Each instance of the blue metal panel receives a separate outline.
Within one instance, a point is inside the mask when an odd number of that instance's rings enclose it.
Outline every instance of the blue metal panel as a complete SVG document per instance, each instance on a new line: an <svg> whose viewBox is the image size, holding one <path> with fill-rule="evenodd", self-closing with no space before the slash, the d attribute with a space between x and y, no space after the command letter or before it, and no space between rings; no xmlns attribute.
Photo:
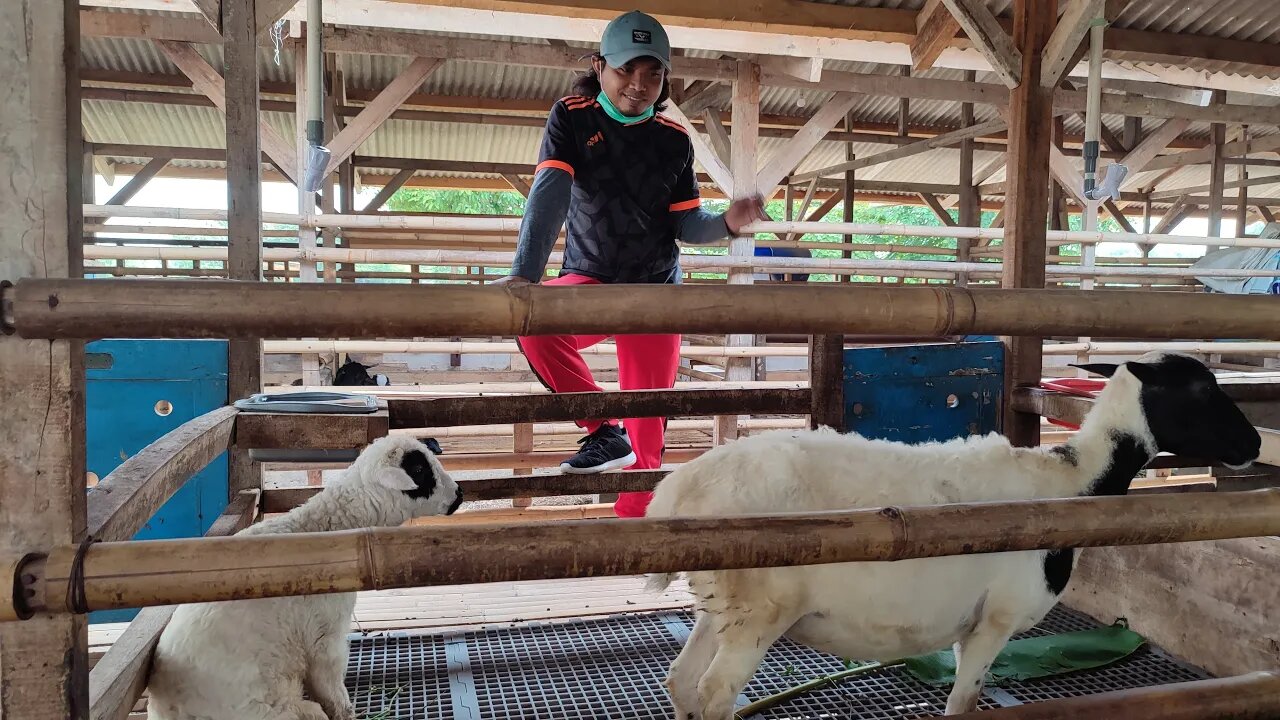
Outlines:
<svg viewBox="0 0 1280 720"><path fill-rule="evenodd" d="M101 479L148 444L187 421L227 404L227 345L226 341L104 340L86 345L86 469ZM228 498L228 465L225 453L190 480L167 501L153 518L135 535L135 539L161 539L202 536L226 507ZM90 613L90 622L122 622L133 618L135 610Z"/></svg>
<svg viewBox="0 0 1280 720"><path fill-rule="evenodd" d="M870 348L846 349L844 357L845 424L847 430L868 437L915 443L998 431L1003 383L1003 345L997 341L953 344L931 344Z"/></svg>

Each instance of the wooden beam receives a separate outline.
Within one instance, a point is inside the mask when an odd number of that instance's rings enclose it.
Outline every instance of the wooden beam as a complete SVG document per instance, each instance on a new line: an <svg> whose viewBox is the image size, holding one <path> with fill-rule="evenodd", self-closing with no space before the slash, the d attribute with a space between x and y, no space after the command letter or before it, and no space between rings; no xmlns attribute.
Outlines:
<svg viewBox="0 0 1280 720"><path fill-rule="evenodd" d="M1163 150L1191 124L1189 120L1177 118L1173 118L1166 121L1147 135L1144 139L1131 149L1121 162L1127 167L1130 174L1136 174L1144 171L1162 150Z"/></svg>
<svg viewBox="0 0 1280 720"><path fill-rule="evenodd" d="M223 81L202 61L188 63L213 97L223 98L226 124L228 215L228 253L227 272L230 279L255 282L262 280L261 203L261 155L264 148L276 147L268 153L284 173L281 165L294 162L293 148L263 124L259 109L260 98L257 53L257 24L253 0L224 0L224 52L227 57L225 91ZM228 404L262 391L263 367L261 341L256 339L231 339L228 346ZM246 452L232 451L229 460L229 491L232 498L242 490L260 489L262 484L261 468L250 460ZM180 55L195 54L189 46L181 46ZM295 167L291 178L298 178Z"/></svg>
<svg viewBox="0 0 1280 720"><path fill-rule="evenodd" d="M691 116L696 116L708 108L718 108L731 98L732 92L732 85L716 82L710 82L707 87L687 97L679 106Z"/></svg>
<svg viewBox="0 0 1280 720"><path fill-rule="evenodd" d="M156 157L151 160L139 171L104 204L109 205L124 205L131 199L171 161L169 157Z"/></svg>
<svg viewBox="0 0 1280 720"><path fill-rule="evenodd" d="M256 8L256 22L259 33L265 35L265 30L278 21L301 0L255 0Z"/></svg>
<svg viewBox="0 0 1280 720"><path fill-rule="evenodd" d="M1157 223L1153 230L1153 234L1161 234L1168 233L1182 218L1189 209L1187 196L1183 196L1178 198L1174 204L1167 209L1165 213Z"/></svg>
<svg viewBox="0 0 1280 720"><path fill-rule="evenodd" d="M1113 200L1108 199L1102 202L1102 206L1108 213L1121 227L1125 232L1136 233L1135 229L1120 209Z"/></svg>
<svg viewBox="0 0 1280 720"><path fill-rule="evenodd" d="M700 133L678 105L671 103L665 113L681 124L688 132L695 153L695 157L716 185L728 196L733 196L733 186L734 177L725 162L721 160L714 149Z"/></svg>
<svg viewBox="0 0 1280 720"><path fill-rule="evenodd" d="M536 394L515 396L465 397L426 399L389 399L390 429L465 426L479 424L534 423L617 417L626 412L644 413L640 416L692 417L731 412L747 414L801 414L808 411L811 393L806 389L756 389L696 390L661 390ZM262 423L267 430L270 423Z"/></svg>
<svg viewBox="0 0 1280 720"><path fill-rule="evenodd" d="M844 384L844 334L810 336L809 344L810 408L810 428L828 427L842 433L845 429Z"/></svg>
<svg viewBox="0 0 1280 720"><path fill-rule="evenodd" d="M1107 149L1114 151L1123 152L1132 146L1126 143L1107 127L1105 123L1099 123L1099 130L1100 139ZM1085 113L1078 113L1077 116L1083 123L1087 121Z"/></svg>
<svg viewBox="0 0 1280 720"><path fill-rule="evenodd" d="M731 144L730 137L724 123L719 110L712 108L707 108L702 111L703 126L718 159L727 166L731 155Z"/></svg>
<svg viewBox="0 0 1280 720"><path fill-rule="evenodd" d="M956 221L950 214L947 209L943 208L936 196L928 193L917 193L920 198L933 212L940 222L946 226L953 227L957 225Z"/></svg>
<svg viewBox="0 0 1280 720"><path fill-rule="evenodd" d="M884 152L793 176L792 182L801 182L817 177L822 177L860 169L917 155L938 148L947 147L967 138L975 138L1003 128L1008 124L1003 120L993 120L966 128L963 128Z"/></svg>
<svg viewBox="0 0 1280 720"><path fill-rule="evenodd" d="M1264 220L1268 223L1273 223L1277 221L1274 215L1268 207L1264 205L1258 205L1257 208Z"/></svg>
<svg viewBox="0 0 1280 720"><path fill-rule="evenodd" d="M761 67L753 61L740 60L737 64L737 74L734 84L732 106L733 125L732 146L733 198L752 197L762 192L757 176L758 141L761 89ZM753 374L750 360L743 358L726 358L724 378L732 383L750 380ZM719 444L738 437L738 415L721 415L716 418L714 441ZM730 237L728 251L729 256L749 257L754 255L755 239L752 235ZM726 282L730 285L751 285L754 280L753 271L729 271ZM725 340L726 346L737 347L754 345L755 337L748 334L728 334Z"/></svg>
<svg viewBox="0 0 1280 720"><path fill-rule="evenodd" d="M1041 85L1046 88L1056 88L1072 68L1078 52L1094 20L1104 18L1104 10L1105 0L1069 0L1066 8L1058 20L1057 25L1045 48L1044 57L1040 79Z"/></svg>
<svg viewBox="0 0 1280 720"><path fill-rule="evenodd" d="M222 31L222 0L191 0L202 15L220 36Z"/></svg>
<svg viewBox="0 0 1280 720"><path fill-rule="evenodd" d="M1008 35L981 0L942 0L974 46L990 64L993 70L1009 88L1017 87L1021 81L1021 60L1020 53Z"/></svg>
<svg viewBox="0 0 1280 720"><path fill-rule="evenodd" d="M787 141L758 173L756 179L756 188L763 196L770 196L779 183L793 171L827 134L862 97L853 93L837 93L820 109L811 118L791 139Z"/></svg>
<svg viewBox="0 0 1280 720"><path fill-rule="evenodd" d="M0 181L5 189L0 196L0 264L6 281L32 277L79 277L81 273L83 159L78 71L80 52L76 1L17 0L0 3L0 75L3 79L5 100L0 106ZM5 405L0 430L0 556L15 559L55 544L78 544L85 537L84 374L82 341L35 341L0 332L0 394ZM82 615L39 615L23 622L0 622L0 717L16 720L80 719L86 715L88 682L86 618Z"/></svg>
<svg viewBox="0 0 1280 720"><path fill-rule="evenodd" d="M89 720L125 720L145 688L156 644L177 606L143 608L94 666L89 675ZM223 513L211 526L205 537L229 536L250 525L257 514L258 494L251 492L242 494L233 499Z"/></svg>
<svg viewBox="0 0 1280 720"><path fill-rule="evenodd" d="M372 212L380 210L390 198L397 191L415 174L415 169L405 168L398 171L378 192L363 209L364 212Z"/></svg>
<svg viewBox="0 0 1280 720"><path fill-rule="evenodd" d="M194 88L205 96L229 118L232 112L240 113L229 100L225 80L188 44L165 41L155 41L162 53L190 79ZM295 182L299 179L294 147L278 135L273 128L259 121L260 140L254 140L255 147L260 145L262 149L281 172ZM251 89L255 98L253 114L258 115L258 99L257 70L256 65L253 73L255 81ZM225 0L228 4L234 0Z"/></svg>
<svg viewBox="0 0 1280 720"><path fill-rule="evenodd" d="M1237 141L1224 144L1217 151L1212 143L1200 149L1159 157L1147 164L1146 170L1150 171L1184 167L1190 165L1212 163L1215 157L1230 158L1248 154L1280 151L1280 134L1252 138L1247 141Z"/></svg>
<svg viewBox="0 0 1280 720"><path fill-rule="evenodd" d="M958 204L958 224L965 227L979 227L981 218L981 197L977 194L974 173L974 143L971 138L961 141L959 177L960 192L957 196ZM971 258L972 240L962 238L956 240L956 262L969 262ZM967 103L961 105L961 121L963 126L971 126L974 122L973 105ZM956 285L960 287L966 287L969 281L968 274L957 274ZM976 71L965 71L964 81L973 81L976 77Z"/></svg>
<svg viewBox="0 0 1280 720"><path fill-rule="evenodd" d="M960 29L960 25L948 9L942 4L941 0L928 0L916 16L916 33L910 44L911 69L918 73L931 68L941 54L951 43Z"/></svg>
<svg viewBox="0 0 1280 720"><path fill-rule="evenodd" d="M234 446L241 449L286 449L359 450L388 433L388 413L384 411L364 414L310 414L254 412L240 414L236 420Z"/></svg>
<svg viewBox="0 0 1280 720"><path fill-rule="evenodd" d="M159 438L120 465L87 492L87 521L89 533L100 541L131 540L161 506L194 475L227 450L235 423L236 410L228 405L185 423Z"/></svg>
<svg viewBox="0 0 1280 720"><path fill-rule="evenodd" d="M514 190L527 200L531 192L531 185L518 175L508 173L503 175L503 178L507 183Z"/></svg>
<svg viewBox="0 0 1280 720"><path fill-rule="evenodd" d="M331 154L325 174L330 174L358 148L407 98L420 88L422 83L438 68L443 64L443 59L419 57L412 62L365 107L331 142L329 148Z"/></svg>
<svg viewBox="0 0 1280 720"><path fill-rule="evenodd" d="M1210 127L1211 147L1212 153L1210 171L1211 182L1209 194L1207 236L1219 238L1222 234L1223 203L1225 186L1225 167L1223 147L1226 143L1226 126L1221 123L1215 123ZM1225 91L1217 90L1213 94L1213 103L1225 103L1226 95Z"/></svg>
<svg viewBox="0 0 1280 720"><path fill-rule="evenodd" d="M1007 214L1001 287L1008 288L1044 288L1047 249L1046 230L1048 172L1051 156L1053 90L1035 82L1023 82L1014 89L1009 99L1009 140L1006 209ZM1014 39L1021 56L1021 77L1038 78L1042 76L1042 55L1056 21L1057 0L1014 0ZM1004 337L1006 348L1005 396L1010 398L1015 387L1039 384L1042 370L1041 337ZM1003 432L1017 446L1033 446L1039 443L1039 416L1017 412L1006 403L1003 415Z"/></svg>

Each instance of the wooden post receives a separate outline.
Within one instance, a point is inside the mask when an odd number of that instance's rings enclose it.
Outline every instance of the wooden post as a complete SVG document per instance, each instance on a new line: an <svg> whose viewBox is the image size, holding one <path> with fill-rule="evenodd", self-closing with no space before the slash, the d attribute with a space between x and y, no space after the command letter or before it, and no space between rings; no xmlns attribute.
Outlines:
<svg viewBox="0 0 1280 720"><path fill-rule="evenodd" d="M843 382L844 334L810 336L809 350L810 400L810 427L815 429L821 426L827 426L839 432L845 432Z"/></svg>
<svg viewBox="0 0 1280 720"><path fill-rule="evenodd" d="M227 155L228 221L228 277L233 280L261 281L262 276L261 213L261 164L256 9L254 0L224 0L224 28ZM239 339L229 341L228 376L228 395L231 402L261 391L262 365L261 341L257 339ZM251 462L245 449L231 452L229 492L233 498L242 490L261 487L261 468Z"/></svg>
<svg viewBox="0 0 1280 720"><path fill-rule="evenodd" d="M761 78L760 65L750 61L740 61L737 66L737 76L732 104L732 166L734 195L739 198L751 197L757 193L757 155ZM726 364L725 379L731 382L750 380L752 376L751 362L744 358L728 358ZM715 442L719 444L737 437L738 415L717 417ZM731 256L754 256L755 238L749 235L730 239L729 252ZM754 277L752 269L728 272L728 285L752 284ZM754 342L753 335L731 334L727 336L727 346L748 346Z"/></svg>
<svg viewBox="0 0 1280 720"><path fill-rule="evenodd" d="M958 223L963 226L976 227L981 223L980 199L974 181L974 139L966 138L960 142L960 158L958 216ZM956 257L957 262L970 262L972 241L968 239L957 238ZM968 127L974 124L973 103L963 103L961 107L961 127ZM968 274L962 273L956 277L956 285L962 287L968 285ZM971 70L965 72L964 81L972 84L976 78L976 72Z"/></svg>
<svg viewBox="0 0 1280 720"><path fill-rule="evenodd" d="M83 268L81 203L84 183L78 67L79 57L79 6L73 1L20 0L0 3L0 76L4 77L6 102L0 104L0 168L6 188L22 190L0 192L0 281L15 281L23 277L80 277ZM79 543L85 534L84 397L83 342L24 339L16 335L0 334L0 392L5 400L0 432L5 450L0 455L0 554L19 555L58 544ZM0 717L25 720L79 719L88 717L88 664L86 623L84 615L39 615L21 624L0 624Z"/></svg>
<svg viewBox="0 0 1280 720"><path fill-rule="evenodd" d="M1223 150L1226 140L1226 126L1222 123L1215 123L1211 125L1210 146L1212 151L1207 233L1208 237L1221 237L1222 233L1221 228L1224 211L1223 206L1225 187L1225 175L1226 165ZM1213 90L1212 104L1223 104L1226 98L1226 90Z"/></svg>
<svg viewBox="0 0 1280 720"><path fill-rule="evenodd" d="M534 435L532 423L518 423L514 425L513 442L513 449L515 453L531 453L534 448ZM532 505L532 496L517 495L512 500L512 507L517 508L526 508ZM533 470L525 468L513 468L514 475L530 475Z"/></svg>
<svg viewBox="0 0 1280 720"><path fill-rule="evenodd" d="M843 200L842 207L842 217L844 222L849 223L853 220L856 196L855 188L856 170L849 169L844 173L842 187ZM852 141L845 144L846 160L851 161L855 159L855 152ZM852 132L854 123L852 111L845 117L846 131ZM837 282L841 280L852 282L852 274L842 276L838 275L834 278ZM852 250L847 249L842 252L843 259L852 259ZM844 235L841 240L846 244L853 242L853 235Z"/></svg>
<svg viewBox="0 0 1280 720"><path fill-rule="evenodd" d="M1049 152L1052 128L1052 91L1044 88L1034 79L1041 77L1042 51L1055 26L1057 0L1014 0L1014 41L1022 56L1022 81L1011 93L1009 112L1008 182L1005 208L1007 213L1002 286L1006 288L1043 288L1045 283L1047 188L1049 176ZM1005 410L1003 414L1003 431L1016 445L1031 446L1039 443L1039 416L1015 412L1007 401L1016 386L1038 384L1042 371L1042 342L1040 337L1006 337Z"/></svg>
<svg viewBox="0 0 1280 720"><path fill-rule="evenodd" d="M1236 209L1236 223L1234 237L1240 238L1245 236L1245 228L1248 223L1248 167L1245 162L1247 155L1241 158L1241 163L1238 170L1238 177L1240 184ZM1240 131L1240 140L1247 143L1249 139L1249 129L1247 125L1242 125Z"/></svg>

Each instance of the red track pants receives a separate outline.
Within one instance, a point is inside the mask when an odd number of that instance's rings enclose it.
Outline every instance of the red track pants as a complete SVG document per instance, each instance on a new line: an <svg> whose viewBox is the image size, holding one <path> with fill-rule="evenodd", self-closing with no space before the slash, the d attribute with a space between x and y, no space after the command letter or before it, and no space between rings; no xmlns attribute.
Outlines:
<svg viewBox="0 0 1280 720"><path fill-rule="evenodd" d="M582 392L601 391L579 351L610 337L605 335L557 335L553 336L524 336L517 338L522 351L538 377L555 392ZM680 335L614 335L617 348L620 387L624 390L669 389L674 385L679 358ZM624 418L623 423L638 460L627 469L657 469L662 463L666 418ZM614 508L618 517L642 517L652 496L650 492L620 493ZM601 284L593 278L570 274L543 282L547 285ZM578 421L587 432L594 432L602 422L598 421Z"/></svg>

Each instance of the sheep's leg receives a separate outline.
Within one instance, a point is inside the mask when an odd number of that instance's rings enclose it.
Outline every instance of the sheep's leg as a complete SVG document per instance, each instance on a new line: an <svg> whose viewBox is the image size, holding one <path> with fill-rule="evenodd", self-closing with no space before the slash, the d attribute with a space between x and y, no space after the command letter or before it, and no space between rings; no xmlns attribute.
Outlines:
<svg viewBox="0 0 1280 720"><path fill-rule="evenodd" d="M717 650L717 636L713 617L705 611L697 611L694 629L677 658L672 664L666 682L666 686L671 697L677 720L700 720L699 709L698 682L708 667Z"/></svg>
<svg viewBox="0 0 1280 720"><path fill-rule="evenodd" d="M749 614L737 619L723 614L719 619L724 631L720 636L717 651L710 665L697 686L702 703L702 720L734 720L734 702L754 673L770 647L799 618L795 615L775 616L771 619L759 618Z"/></svg>
<svg viewBox="0 0 1280 720"><path fill-rule="evenodd" d="M970 635L954 645L957 667L955 683L949 695L945 715L953 715L976 710L986 673L1000 651L1006 645L1011 634L1010 630L985 620Z"/></svg>
<svg viewBox="0 0 1280 720"><path fill-rule="evenodd" d="M326 716L332 720L349 720L355 716L344 679L348 657L348 644L346 638L341 635L335 634L325 639L316 655L309 659L305 685L308 695L321 706Z"/></svg>

